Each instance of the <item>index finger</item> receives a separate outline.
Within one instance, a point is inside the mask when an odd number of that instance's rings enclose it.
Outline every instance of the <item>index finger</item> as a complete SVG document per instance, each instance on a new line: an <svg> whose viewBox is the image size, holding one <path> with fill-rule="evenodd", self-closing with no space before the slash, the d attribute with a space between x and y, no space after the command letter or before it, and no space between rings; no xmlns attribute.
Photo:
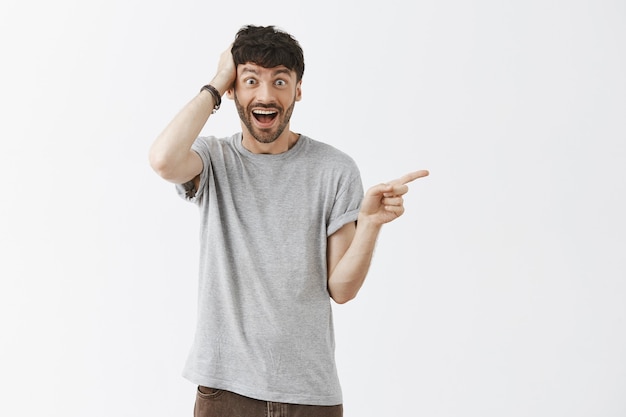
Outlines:
<svg viewBox="0 0 626 417"><path fill-rule="evenodd" d="M398 185L403 185L413 181L419 178L425 177L429 175L429 171L427 170L420 170L412 172L406 174L399 178L390 182L389 184Z"/></svg>

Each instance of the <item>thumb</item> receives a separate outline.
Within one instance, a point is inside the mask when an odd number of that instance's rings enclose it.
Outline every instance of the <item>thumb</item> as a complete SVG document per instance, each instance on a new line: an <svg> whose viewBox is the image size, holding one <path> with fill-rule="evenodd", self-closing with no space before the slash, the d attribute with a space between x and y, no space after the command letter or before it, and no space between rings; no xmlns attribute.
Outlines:
<svg viewBox="0 0 626 417"><path fill-rule="evenodd" d="M376 185L369 188L366 194L368 196L381 196L385 193L393 191L393 185L388 183L383 183Z"/></svg>

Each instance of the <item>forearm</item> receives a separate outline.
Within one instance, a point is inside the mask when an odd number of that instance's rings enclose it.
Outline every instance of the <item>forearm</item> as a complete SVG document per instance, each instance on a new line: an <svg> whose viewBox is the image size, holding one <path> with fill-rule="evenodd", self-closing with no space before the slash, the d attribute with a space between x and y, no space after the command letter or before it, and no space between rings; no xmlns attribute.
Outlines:
<svg viewBox="0 0 626 417"><path fill-rule="evenodd" d="M173 182L186 182L198 174L197 158L192 154L191 147L215 108L217 99L208 91L202 89L192 100L183 107L157 138L150 149L149 156L150 163L154 170L164 178ZM225 69L219 70L216 76L211 80L210 85L216 89L220 97L231 87L233 78L233 69L227 65Z"/></svg>
<svg viewBox="0 0 626 417"><path fill-rule="evenodd" d="M359 220L352 241L344 254L331 272L328 281L328 287L330 295L337 303L342 304L349 301L355 297L362 286L370 267L377 239L382 225L373 223L366 220Z"/></svg>
<svg viewBox="0 0 626 417"><path fill-rule="evenodd" d="M185 165L192 145L207 121L215 105L213 96L208 91L202 91L180 110L157 138L151 147L149 157L151 166L163 177L167 179L173 179L181 174L178 168Z"/></svg>

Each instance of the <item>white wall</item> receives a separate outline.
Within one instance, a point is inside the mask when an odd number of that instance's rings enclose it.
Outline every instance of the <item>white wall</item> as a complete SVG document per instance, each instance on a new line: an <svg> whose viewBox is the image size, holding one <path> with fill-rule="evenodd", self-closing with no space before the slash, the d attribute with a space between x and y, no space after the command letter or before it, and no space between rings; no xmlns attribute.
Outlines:
<svg viewBox="0 0 626 417"><path fill-rule="evenodd" d="M369 278L356 301L335 308L339 368L344 389L346 417L385 416L568 416L625 416L626 406L626 2L599 0L546 1L332 1L216 2L184 0L174 2L41 0L30 2L4 1L0 7L1 102L0 145L0 412L1 416L191 416L195 388L180 376L194 327L197 240L195 207L177 198L172 187L154 175L147 163L148 146L168 121L212 77L218 57L242 24L275 24L295 34L305 49L304 100L296 106L292 128L347 151L359 162L366 187L398 176L409 170L427 168L432 176L412 183L405 216L384 228ZM240 127L231 101L211 121L211 133L227 135Z"/></svg>

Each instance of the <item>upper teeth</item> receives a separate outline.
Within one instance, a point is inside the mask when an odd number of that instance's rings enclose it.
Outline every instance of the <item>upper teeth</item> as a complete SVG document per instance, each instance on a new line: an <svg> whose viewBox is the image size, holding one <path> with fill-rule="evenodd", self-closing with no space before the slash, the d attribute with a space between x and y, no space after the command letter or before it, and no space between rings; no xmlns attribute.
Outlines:
<svg viewBox="0 0 626 417"><path fill-rule="evenodd" d="M262 114L267 115L276 113L274 112L276 111L269 110L254 110L254 113L258 114Z"/></svg>

